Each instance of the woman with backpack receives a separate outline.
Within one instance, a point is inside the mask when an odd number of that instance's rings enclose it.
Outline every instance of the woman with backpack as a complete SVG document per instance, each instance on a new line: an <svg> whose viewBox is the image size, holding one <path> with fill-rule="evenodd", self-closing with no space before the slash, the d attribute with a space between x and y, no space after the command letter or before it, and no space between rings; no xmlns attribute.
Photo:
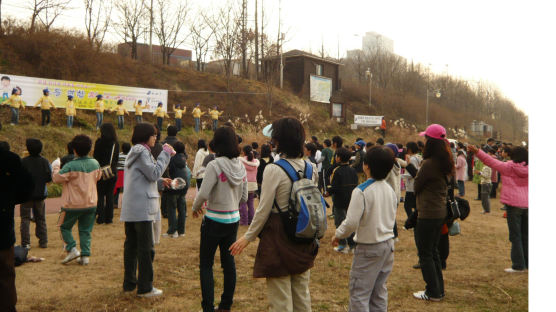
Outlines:
<svg viewBox="0 0 556 312"><path fill-rule="evenodd" d="M288 175L279 165L267 165L263 175L260 201L253 220L247 232L230 247L233 256L241 253L249 243L255 241L258 235L261 240L259 244L254 266L253 277L258 278L266 278L270 311L283 312L302 312L311 311L311 300L309 291L310 269L313 265L318 250L315 242L305 243L296 243L290 240L286 234L277 206L283 211L287 209L293 184ZM276 121L272 124L272 140L276 145L278 154L296 170L303 171L306 165L312 166L311 180L317 185L318 173L315 166L303 160L305 135L304 127L297 119L289 118L284 118Z"/></svg>
<svg viewBox="0 0 556 312"><path fill-rule="evenodd" d="M175 238L185 235L186 207L186 203L185 196L189 188L191 173L186 163L185 147L184 143L177 141L173 146L176 152L176 154L172 157L168 166L169 175L171 179L181 178L187 183L183 189L171 189L168 191L167 202L168 228L166 235ZM176 217L176 209L177 211L177 220Z"/></svg>
<svg viewBox="0 0 556 312"><path fill-rule="evenodd" d="M114 190L117 180L117 170L119 150L119 146L115 129L111 123L105 123L100 126L100 138L96 140L94 147L93 157L97 160L102 170L102 167L109 166L113 176L111 177L103 175L102 179L97 182L97 193L98 197L97 208L97 224L109 224L113 223L114 197Z"/></svg>
<svg viewBox="0 0 556 312"><path fill-rule="evenodd" d="M429 125L425 131L419 134L427 138L423 152L423 160L414 182L418 216L415 231L415 239L418 251L420 267L426 285L426 289L413 294L415 298L428 301L441 301L445 295L441 260L438 249L441 232L447 214L446 201L448 193L448 183L455 175L455 165L446 138L446 129L438 124Z"/></svg>
<svg viewBox="0 0 556 312"><path fill-rule="evenodd" d="M220 247L220 259L224 274L224 288L217 311L229 311L232 305L236 282L236 276L235 259L228 249L236 239L240 219L239 204L247 201L248 194L246 172L244 167L238 158L240 154L237 137L233 128L229 127L219 127L214 133L213 142L216 158L207 165L202 185L193 204L193 218L205 214L201 226L200 257L200 274L202 297L202 307L204 312L214 312L214 287L213 266L216 249ZM206 212L202 206L205 201L208 201Z"/></svg>

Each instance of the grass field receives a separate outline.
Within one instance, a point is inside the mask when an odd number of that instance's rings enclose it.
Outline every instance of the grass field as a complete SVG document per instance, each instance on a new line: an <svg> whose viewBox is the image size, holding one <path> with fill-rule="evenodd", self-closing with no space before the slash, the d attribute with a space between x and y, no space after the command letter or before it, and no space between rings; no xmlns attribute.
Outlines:
<svg viewBox="0 0 556 312"><path fill-rule="evenodd" d="M188 216L187 221L186 236L176 239L162 238L161 244L156 247L154 286L163 290L165 295L157 299L141 299L132 294L124 294L122 290L124 229L122 223L95 226L93 233L91 264L84 268L75 262L65 265L59 263L64 256L60 234L56 227L57 215L48 215L47 220L49 232L49 249L40 249L36 238L32 237L32 248L29 255L47 258L43 263L29 263L17 268L18 311L200 311L201 295L198 264L200 220ZM412 231L404 231L401 227L405 219L403 204L399 205L397 217L400 233L400 240L396 245L394 267L388 282L390 311L511 311L528 311L528 274L507 274L503 269L510 266L510 246L506 222L502 217L499 200L491 200L492 211L491 215L482 215L480 202L473 200L476 195L476 185L468 182L466 198L470 200L473 212L462 224L462 235L450 237L450 252L447 268L444 272L446 299L439 303L424 302L412 298L412 292L425 289L420 271L410 267L418 261ZM329 219L329 227L311 273L311 294L313 311L347 311L348 299L348 279L352 256L334 252L329 242L334 230L333 222ZM264 279L252 279L252 268L258 243L253 243L236 259L237 271L237 282L233 311L267 311L266 288ZM215 297L218 303L222 287L222 275L217 255L215 270ZM19 242L19 219L16 219L16 234ZM241 227L238 234L242 235L247 227ZM119 210L115 210L115 220L118 220ZM163 229L168 227L164 218Z"/></svg>

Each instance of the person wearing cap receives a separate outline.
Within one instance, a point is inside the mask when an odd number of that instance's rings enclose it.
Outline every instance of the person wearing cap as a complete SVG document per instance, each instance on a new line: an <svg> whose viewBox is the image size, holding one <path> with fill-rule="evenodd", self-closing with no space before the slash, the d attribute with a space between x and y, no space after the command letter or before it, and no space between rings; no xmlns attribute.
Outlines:
<svg viewBox="0 0 556 312"><path fill-rule="evenodd" d="M124 114L129 115L129 113L125 108L123 105L123 100L121 99L120 98L117 102L117 106L110 110L110 112L116 111L118 123L118 127L119 129L123 129L124 125Z"/></svg>
<svg viewBox="0 0 556 312"><path fill-rule="evenodd" d="M213 110L209 110L208 114L210 115L212 122L212 127L213 131L215 131L217 127L218 123L218 119L223 113L223 111L218 111L218 106L215 105Z"/></svg>
<svg viewBox="0 0 556 312"><path fill-rule="evenodd" d="M74 118L76 114L76 110L75 105L73 99L73 95L68 95L68 99L66 103L66 109L67 123L67 127L69 128L73 128Z"/></svg>
<svg viewBox="0 0 556 312"><path fill-rule="evenodd" d="M134 104L135 112L135 117L136 123L140 123L143 122L142 115L142 111L148 106L143 106L142 101L143 100L139 100Z"/></svg>
<svg viewBox="0 0 556 312"><path fill-rule="evenodd" d="M200 107L200 103L196 103L195 106L195 107L192 112L192 114L194 119L195 127L195 132L197 132L198 133L200 129L200 119L204 114L205 113L201 111Z"/></svg>
<svg viewBox="0 0 556 312"><path fill-rule="evenodd" d="M183 109L181 109L180 104L176 104L174 108L175 124L176 127L178 132L181 131L182 125L182 114L186 112L187 108L186 109L185 105Z"/></svg>
<svg viewBox="0 0 556 312"><path fill-rule="evenodd" d="M437 124L432 124L424 131L419 134L426 137L426 141L423 152L423 160L414 182L418 216L415 231L415 239L418 251L420 267L426 286L425 290L416 292L412 295L417 299L429 301L441 301L445 295L441 261L438 248L442 228L445 222L447 212L446 207L446 201L448 194L448 181L452 180L455 175L455 168L451 154L448 148L445 128Z"/></svg>
<svg viewBox="0 0 556 312"><path fill-rule="evenodd" d="M5 105L9 105L11 110L11 125L15 125L18 124L19 120L19 109L25 109L25 106L21 97L21 89L17 87L13 88L11 96L7 100L2 103Z"/></svg>
<svg viewBox="0 0 556 312"><path fill-rule="evenodd" d="M103 120L103 113L105 108L104 105L103 95L101 94L97 94L97 97L96 95L97 100L95 104L95 108L96 114L97 119L96 130L98 130L102 124Z"/></svg>
<svg viewBox="0 0 556 312"><path fill-rule="evenodd" d="M365 154L364 148L366 143L362 140L359 140L355 142L356 151L355 154L355 159L353 163L351 165L352 169L353 167L357 173L359 183L363 183L366 179L365 172L364 174L363 167L363 161Z"/></svg>
<svg viewBox="0 0 556 312"><path fill-rule="evenodd" d="M35 107L36 107L40 106L41 110L41 114L42 120L41 125L43 126L47 125L48 126L50 124L51 112L50 110L56 108L54 103L50 97L49 95L49 91L46 87L46 89L43 89L43 96L38 100L34 106Z"/></svg>
<svg viewBox="0 0 556 312"><path fill-rule="evenodd" d="M163 129L162 128L164 117L169 118L169 117L165 110L164 111L163 103L161 102L159 102L157 107L153 114L156 116L157 120L157 125L159 129Z"/></svg>

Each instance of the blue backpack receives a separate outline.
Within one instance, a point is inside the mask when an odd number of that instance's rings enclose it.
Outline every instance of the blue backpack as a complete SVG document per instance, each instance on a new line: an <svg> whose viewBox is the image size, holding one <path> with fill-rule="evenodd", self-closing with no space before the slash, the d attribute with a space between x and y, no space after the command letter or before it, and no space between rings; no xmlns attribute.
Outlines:
<svg viewBox="0 0 556 312"><path fill-rule="evenodd" d="M274 163L284 170L292 182L291 194L289 200L288 207L280 208L277 204L276 199L274 203L278 210L285 229L286 234L291 241L299 243L309 243L317 241L323 237L327 229L326 210L326 203L316 184L312 181L313 169L312 165L305 161L305 165L304 172L298 171L285 159L281 159Z"/></svg>

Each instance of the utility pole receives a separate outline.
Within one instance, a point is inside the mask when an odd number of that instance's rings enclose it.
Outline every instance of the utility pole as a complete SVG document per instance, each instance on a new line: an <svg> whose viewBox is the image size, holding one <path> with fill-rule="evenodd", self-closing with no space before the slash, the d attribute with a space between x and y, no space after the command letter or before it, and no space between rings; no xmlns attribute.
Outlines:
<svg viewBox="0 0 556 312"><path fill-rule="evenodd" d="M258 80L259 78L259 58L258 33L258 0L255 0L255 79Z"/></svg>
<svg viewBox="0 0 556 312"><path fill-rule="evenodd" d="M242 31L241 37L241 41L242 63L242 74L243 78L248 78L247 75L248 72L247 67L247 62L246 58L247 50L246 44L247 44L246 22L247 16L247 0L243 0L242 3L242 20L241 33Z"/></svg>
<svg viewBox="0 0 556 312"><path fill-rule="evenodd" d="M153 0L151 0L150 7L150 27L149 42L150 58L150 62L153 63L153 49L152 42L153 24Z"/></svg>

